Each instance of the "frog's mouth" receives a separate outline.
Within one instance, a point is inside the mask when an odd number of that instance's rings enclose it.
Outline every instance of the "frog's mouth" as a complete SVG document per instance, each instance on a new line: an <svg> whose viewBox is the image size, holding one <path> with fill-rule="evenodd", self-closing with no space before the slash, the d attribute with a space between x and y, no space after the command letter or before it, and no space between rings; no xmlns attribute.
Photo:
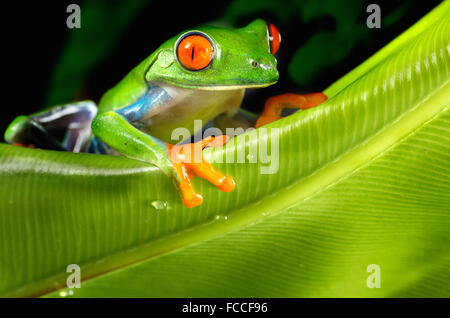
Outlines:
<svg viewBox="0 0 450 318"><path fill-rule="evenodd" d="M181 84L177 83L173 83L172 85L184 88L194 89L201 90L209 90L214 91L221 90L219 91L234 90L250 88L262 88L270 86L278 82L276 81L268 83L249 84L223 85L219 85L209 84L204 86L198 85Z"/></svg>
<svg viewBox="0 0 450 318"><path fill-rule="evenodd" d="M198 87L198 89L205 90L231 90L247 88L262 88L270 86L276 83L276 80L275 82L260 84L255 84L235 85L224 85L212 86Z"/></svg>

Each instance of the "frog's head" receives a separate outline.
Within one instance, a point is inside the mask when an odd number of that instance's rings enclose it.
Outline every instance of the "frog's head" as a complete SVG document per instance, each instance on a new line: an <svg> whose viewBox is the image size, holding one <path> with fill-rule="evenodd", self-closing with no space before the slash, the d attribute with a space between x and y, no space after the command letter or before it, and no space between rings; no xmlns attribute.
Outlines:
<svg viewBox="0 0 450 318"><path fill-rule="evenodd" d="M264 87L276 83L279 76L276 68L277 62L273 54L278 50L281 38L276 28L270 24L266 24L263 20L258 19L241 29L230 29L208 26L204 26L191 30L183 32L161 45L150 58L151 63L145 75L147 80L163 82L176 86L199 89L210 89L214 90L259 87Z"/></svg>

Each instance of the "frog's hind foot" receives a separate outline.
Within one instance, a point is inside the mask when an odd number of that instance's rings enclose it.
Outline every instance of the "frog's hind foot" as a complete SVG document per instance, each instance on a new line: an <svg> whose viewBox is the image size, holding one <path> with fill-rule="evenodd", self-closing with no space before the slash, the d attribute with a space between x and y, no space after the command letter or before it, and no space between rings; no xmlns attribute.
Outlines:
<svg viewBox="0 0 450 318"><path fill-rule="evenodd" d="M27 116L18 116L8 127L4 135L5 141L13 145L29 147L31 146L43 149L76 152L87 152L90 146L91 132L90 125L97 112L97 109L94 103L90 101L81 102L59 106L37 113Z"/></svg>
<svg viewBox="0 0 450 318"><path fill-rule="evenodd" d="M181 193L184 205L189 208L197 206L201 204L203 200L202 196L194 191L191 179L197 175L209 181L222 191L227 192L233 191L235 187L235 181L230 177L224 175L213 168L212 165L205 161L202 156L202 149L207 146L218 147L224 145L228 140L228 136L225 135L217 137L208 137L196 143L181 145L167 145L169 156L178 177L178 186Z"/></svg>
<svg viewBox="0 0 450 318"><path fill-rule="evenodd" d="M281 113L284 108L289 108L293 109L298 108L304 110L309 108L314 107L322 103L327 100L327 96L323 93L319 92L317 93L313 93L301 95L301 94L288 93L280 95L275 96L268 98L265 104L263 112L255 124L255 128L265 125L282 118Z"/></svg>

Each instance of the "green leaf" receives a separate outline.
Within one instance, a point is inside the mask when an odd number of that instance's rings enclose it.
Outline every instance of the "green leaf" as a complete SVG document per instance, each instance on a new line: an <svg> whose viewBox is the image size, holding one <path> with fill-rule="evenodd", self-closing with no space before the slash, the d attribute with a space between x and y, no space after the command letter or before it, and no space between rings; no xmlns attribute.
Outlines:
<svg viewBox="0 0 450 318"><path fill-rule="evenodd" d="M117 296L148 297L380 297L393 296L450 297L450 168L450 38L449 1L442 4L410 30L325 91L330 99L319 107L297 113L267 126L268 134L262 129L235 138L224 147L204 151L205 158L210 161L233 157L268 143L269 150L279 148L278 173L261 174L264 163L215 163L216 168L236 178L237 188L233 193L222 193L203 180L195 178L195 186L205 197L203 206L192 209L184 208L171 182L157 169L144 163L117 157L36 150L0 145L0 197L3 202L0 217L0 296L31 296L35 295L89 297ZM64 290L68 264L80 264L83 278L80 289ZM367 288L369 264L380 265L381 288Z"/></svg>

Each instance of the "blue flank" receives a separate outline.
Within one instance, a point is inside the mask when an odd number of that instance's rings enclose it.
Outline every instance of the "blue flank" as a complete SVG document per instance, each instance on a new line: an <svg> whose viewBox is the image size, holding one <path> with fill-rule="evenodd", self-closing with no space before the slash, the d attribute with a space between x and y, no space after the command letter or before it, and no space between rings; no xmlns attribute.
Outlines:
<svg viewBox="0 0 450 318"><path fill-rule="evenodd" d="M92 134L90 141L89 147L87 152L89 153L102 154L108 154L112 151L111 147L110 147L99 139L93 135Z"/></svg>
<svg viewBox="0 0 450 318"><path fill-rule="evenodd" d="M139 100L134 103L130 105L114 111L126 118L128 122L133 123L138 121L144 117L149 112L155 108L169 101L171 97L167 93L164 89L160 87L155 85L151 85L148 90Z"/></svg>

